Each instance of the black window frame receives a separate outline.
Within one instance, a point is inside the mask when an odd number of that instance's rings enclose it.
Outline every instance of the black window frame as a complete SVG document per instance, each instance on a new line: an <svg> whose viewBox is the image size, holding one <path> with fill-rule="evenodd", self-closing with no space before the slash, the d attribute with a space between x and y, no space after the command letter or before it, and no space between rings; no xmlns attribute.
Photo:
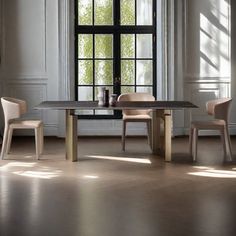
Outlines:
<svg viewBox="0 0 236 236"><path fill-rule="evenodd" d="M153 8L152 15L153 25L136 25L137 19L137 9L135 12L135 25L120 25L120 0L113 0L113 25L94 25L94 4L95 0L92 0L93 6L92 21L93 25L78 25L78 1L80 0L75 0L74 5L75 13L75 25L74 31L75 37L75 99L78 100L78 64L79 59L78 54L78 34L93 34L93 40L96 34L112 34L113 36L113 92L119 96L121 92L120 80L121 76L121 60L126 58L121 58L121 34L135 34L135 58L128 58L128 60L135 60L135 77L136 75L136 62L138 59L136 53L137 52L136 45L136 36L139 34L152 34L153 39L152 48L153 48L152 55L152 59L140 58L139 60L153 60L153 72L152 91L152 95L156 97L156 93L157 89L156 87L157 83L156 77L157 73L157 67L156 63L157 59L156 26L156 0L153 0ZM120 111L114 111L114 115L78 115L78 119L119 119L123 116ZM136 78L134 85L125 85L125 87L134 86L136 92ZM93 54L94 56L95 44L95 39L93 42ZM95 79L95 71L93 68L93 82ZM110 58L102 58L102 60L110 60ZM90 60L97 61L94 57ZM135 9L136 9L136 4L137 0L135 0ZM93 88L96 87L94 82L93 84ZM95 101L94 94L93 94L93 98ZM83 87L83 85L79 85L79 86ZM146 87L143 84L142 87ZM93 63L94 68L95 63Z"/></svg>

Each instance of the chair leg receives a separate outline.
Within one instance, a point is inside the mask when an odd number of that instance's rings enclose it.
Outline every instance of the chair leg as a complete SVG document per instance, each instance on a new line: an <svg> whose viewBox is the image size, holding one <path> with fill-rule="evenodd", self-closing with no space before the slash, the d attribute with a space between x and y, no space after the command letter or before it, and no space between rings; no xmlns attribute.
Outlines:
<svg viewBox="0 0 236 236"><path fill-rule="evenodd" d="M223 145L224 157L225 161L227 157L226 146L226 134L225 129L221 130L220 129L221 136L221 140Z"/></svg>
<svg viewBox="0 0 236 236"><path fill-rule="evenodd" d="M4 160L4 156L6 151L7 145L8 135L9 129L10 128L6 127L5 126L4 133L2 144L1 155L1 159Z"/></svg>
<svg viewBox="0 0 236 236"><path fill-rule="evenodd" d="M193 129L194 128L190 127L189 136L189 153L191 157L193 154Z"/></svg>
<svg viewBox="0 0 236 236"><path fill-rule="evenodd" d="M43 153L44 145L44 136L43 129L43 125L41 125L39 130L40 132L39 139L40 137L40 150L39 154L42 154Z"/></svg>
<svg viewBox="0 0 236 236"><path fill-rule="evenodd" d="M40 133L39 128L35 128L35 142L36 154L36 158L39 159L40 147L40 138L39 137Z"/></svg>
<svg viewBox="0 0 236 236"><path fill-rule="evenodd" d="M122 150L125 151L125 143L126 129L126 121L123 120L123 124L122 137Z"/></svg>
<svg viewBox="0 0 236 236"><path fill-rule="evenodd" d="M225 127L225 134L227 146L228 146L229 156L230 161L234 160L232 158L232 146L230 138L229 132L227 127Z"/></svg>
<svg viewBox="0 0 236 236"><path fill-rule="evenodd" d="M194 136L193 134L194 140L194 149L193 160L196 161L197 157L197 152L198 138L198 129L194 128L193 130Z"/></svg>
<svg viewBox="0 0 236 236"><path fill-rule="evenodd" d="M12 140L13 129L11 128L9 128L8 136L7 141L6 153L9 154Z"/></svg>
<svg viewBox="0 0 236 236"><path fill-rule="evenodd" d="M147 123L147 131L148 143L151 148L152 146L152 131L151 124L151 120L149 121L147 121L146 125Z"/></svg>

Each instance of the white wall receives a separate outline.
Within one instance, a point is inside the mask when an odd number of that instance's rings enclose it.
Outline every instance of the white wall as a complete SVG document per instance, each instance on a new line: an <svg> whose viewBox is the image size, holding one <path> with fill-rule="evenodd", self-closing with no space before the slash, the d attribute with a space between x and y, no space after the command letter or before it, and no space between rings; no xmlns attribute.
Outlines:
<svg viewBox="0 0 236 236"><path fill-rule="evenodd" d="M59 98L58 95L58 0L39 0L35 1L29 0L1 0L1 51L0 78L1 96L10 96L24 99L27 101L29 110L29 117L40 118L44 120L45 126L45 130L47 134L53 134L57 133L58 125L58 118L56 112L44 113L31 109L43 100L54 100Z"/></svg>
<svg viewBox="0 0 236 236"><path fill-rule="evenodd" d="M229 97L235 95L235 87L231 86L231 22L230 1L222 0L186 0L185 37L185 52L184 75L184 93L185 99L189 100L198 105L201 108L193 111L193 119L205 119L205 104L207 100L223 97ZM236 133L236 116L234 112L232 112L231 119L231 133ZM234 101L233 106L234 107L236 103ZM232 24L236 24L233 21Z"/></svg>

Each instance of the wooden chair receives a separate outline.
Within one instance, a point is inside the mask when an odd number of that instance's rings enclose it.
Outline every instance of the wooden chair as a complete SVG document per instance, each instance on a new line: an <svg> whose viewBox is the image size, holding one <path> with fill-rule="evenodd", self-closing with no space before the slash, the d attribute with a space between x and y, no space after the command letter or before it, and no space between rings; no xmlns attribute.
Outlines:
<svg viewBox="0 0 236 236"><path fill-rule="evenodd" d="M122 111L123 117L123 122L122 141L122 150L125 151L125 146L126 128L126 124L129 122L145 122L147 125L147 131L148 141L151 146L151 131L152 127L151 126L151 122L152 118L150 114L151 110L149 109L145 110L124 110ZM125 93L127 94L122 94L118 97L118 101L155 101L155 97L147 93Z"/></svg>
<svg viewBox="0 0 236 236"><path fill-rule="evenodd" d="M226 159L227 154L227 148L228 146L229 157L232 162L232 150L228 128L229 110L232 99L230 98L222 98L220 99L214 100L206 102L206 109L208 114L213 116L215 120L201 121L193 121L191 124L189 143L190 143L190 154L193 155L193 160L196 161L197 155L197 147L198 131L201 130L216 130L220 131L222 143L224 143L223 144L224 155ZM194 145L194 151L193 148L193 143Z"/></svg>
<svg viewBox="0 0 236 236"><path fill-rule="evenodd" d="M41 120L28 120L20 119L22 115L26 113L27 109L25 101L14 98L6 97L2 97L1 100L2 105L3 109L5 124L3 140L1 154L1 158L4 159L4 155L9 153L12 138L12 134L14 129L34 129L35 131L35 138L36 154L36 158L39 159L39 155L42 154L43 150L43 124Z"/></svg>

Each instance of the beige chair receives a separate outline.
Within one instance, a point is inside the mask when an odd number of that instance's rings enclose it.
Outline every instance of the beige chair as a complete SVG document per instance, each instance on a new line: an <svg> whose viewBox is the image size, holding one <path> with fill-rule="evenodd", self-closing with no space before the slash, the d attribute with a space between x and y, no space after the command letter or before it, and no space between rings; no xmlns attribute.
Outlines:
<svg viewBox="0 0 236 236"><path fill-rule="evenodd" d="M124 110L122 111L123 115L123 122L122 141L122 150L125 151L125 144L126 128L126 124L129 122L145 122L147 125L147 133L149 145L151 145L151 122L152 118L150 114L151 110L149 109L145 110ZM128 93L126 94L122 94L118 97L118 101L155 101L155 97L147 93Z"/></svg>
<svg viewBox="0 0 236 236"><path fill-rule="evenodd" d="M227 153L227 148L228 146L229 157L231 161L232 159L232 150L228 128L229 109L232 99L230 98L223 98L221 99L214 100L206 102L206 109L208 114L213 116L215 120L203 121L194 121L191 123L190 136L189 140L190 144L190 154L193 155L193 160L196 161L197 155L197 148L198 130L219 130L221 135L221 139L223 144L224 155L226 159ZM193 148L193 143L194 145L194 151Z"/></svg>
<svg viewBox="0 0 236 236"><path fill-rule="evenodd" d="M3 109L5 124L3 140L1 154L1 158L4 159L5 154L9 154L12 136L12 134L14 129L34 129L35 131L35 138L36 154L36 158L39 159L39 155L42 154L43 150L43 125L42 121L38 120L26 120L20 119L22 115L26 113L27 110L25 101L13 98L7 97L2 97L1 100L2 105Z"/></svg>

